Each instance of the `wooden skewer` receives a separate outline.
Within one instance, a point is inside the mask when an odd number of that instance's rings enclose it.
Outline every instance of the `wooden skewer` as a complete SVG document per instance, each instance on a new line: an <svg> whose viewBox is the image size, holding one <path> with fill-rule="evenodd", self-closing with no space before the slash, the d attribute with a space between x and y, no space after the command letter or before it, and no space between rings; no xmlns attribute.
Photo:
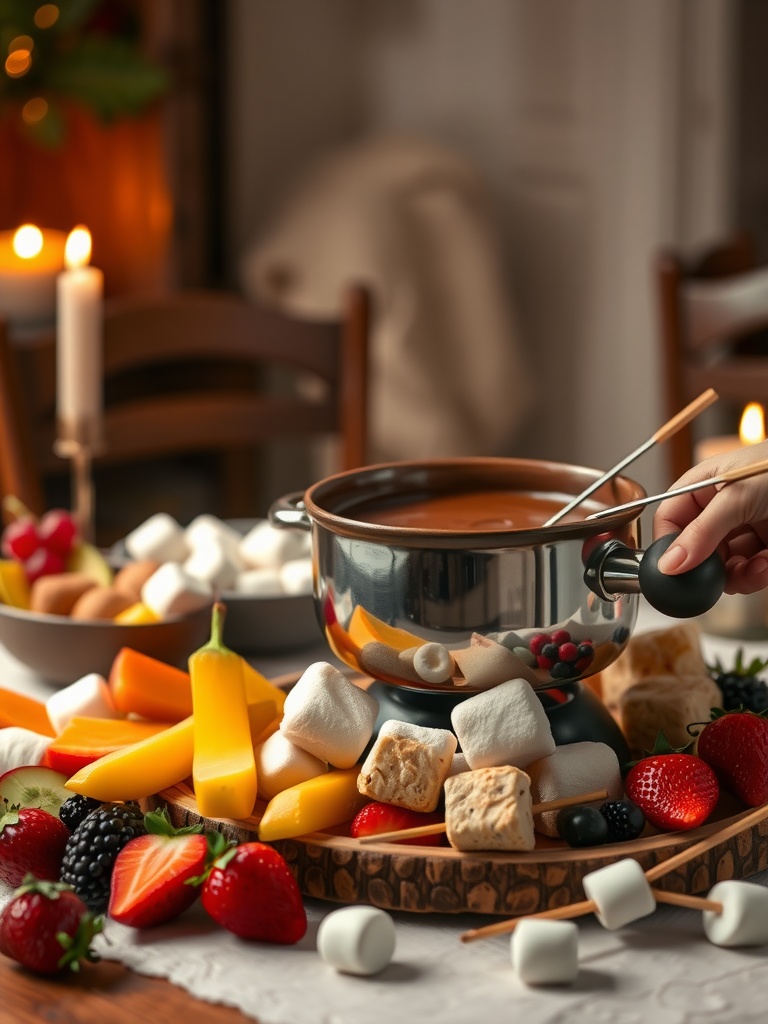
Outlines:
<svg viewBox="0 0 768 1024"><path fill-rule="evenodd" d="M467 943L512 932L522 920L530 919L549 920L567 920L592 913L597 909L595 902L590 899L573 904L551 909L498 922L462 933L460 937L462 942ZM683 893L677 893L651 888L657 903L664 903L703 911L707 910L720 914L723 909L722 903L705 898Z"/></svg>
<svg viewBox="0 0 768 1024"><path fill-rule="evenodd" d="M424 837L441 834L446 831L446 822L440 822L432 824L358 837L359 844L371 844L381 842L393 842L405 839ZM566 797L533 805L531 809L534 816L548 811L552 811L583 803L588 803L608 797L606 789L593 792Z"/></svg>
<svg viewBox="0 0 768 1024"><path fill-rule="evenodd" d="M709 388L661 427L645 442L600 477L545 522L543 526L550 526L556 523L625 467L656 444L666 440L690 422L706 408L718 399L718 395L713 389Z"/></svg>

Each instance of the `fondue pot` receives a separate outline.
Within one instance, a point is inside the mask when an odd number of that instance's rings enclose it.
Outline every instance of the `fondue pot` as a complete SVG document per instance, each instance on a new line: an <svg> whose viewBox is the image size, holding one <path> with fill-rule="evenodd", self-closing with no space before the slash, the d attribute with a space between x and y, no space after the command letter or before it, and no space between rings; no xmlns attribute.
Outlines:
<svg viewBox="0 0 768 1024"><path fill-rule="evenodd" d="M497 458L462 458L374 465L334 475L312 485L304 494L282 497L269 512L274 525L312 531L316 613L332 650L345 664L372 677L383 720L391 717L446 727L456 702L502 680L460 672L443 682L428 682L415 673L402 652L426 642L438 642L450 650L458 665L480 663L501 645L506 678L525 677L537 691L550 715L557 742L596 737L591 719L598 718L598 738L622 745L612 718L581 681L611 664L625 648L635 624L640 593L664 614L683 617L701 614L713 606L723 591L725 575L719 555L686 575L667 577L657 571L656 562L672 538L663 538L644 552L640 548L640 509L621 510L594 521L588 515L647 496L640 484L622 475L610 479L554 526L542 524L601 476L596 470L545 461ZM557 720L568 724L558 737L554 718L576 700L592 702L580 724L571 712Z"/></svg>

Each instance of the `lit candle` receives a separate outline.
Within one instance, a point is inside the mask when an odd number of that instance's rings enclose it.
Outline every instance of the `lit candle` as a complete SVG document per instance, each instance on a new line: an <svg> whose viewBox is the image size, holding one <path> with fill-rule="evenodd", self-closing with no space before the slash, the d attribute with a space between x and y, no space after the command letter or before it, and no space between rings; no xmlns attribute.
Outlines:
<svg viewBox="0 0 768 1024"><path fill-rule="evenodd" d="M80 227L73 230L67 239L65 251L65 270L59 275L57 285L57 411L60 432L66 437L92 442L98 438L103 404L102 359L103 309L103 276L102 271L89 265L92 238L86 229Z"/></svg>
<svg viewBox="0 0 768 1024"><path fill-rule="evenodd" d="M0 314L14 327L51 326L54 321L56 305L56 279L64 266L65 232L48 229L41 229L31 224L24 224L15 230L0 232Z"/></svg>
<svg viewBox="0 0 768 1024"><path fill-rule="evenodd" d="M764 411L762 405L756 402L751 402L743 410L738 435L720 435L705 439L696 444L694 452L694 462L698 463L716 455L723 455L749 445L759 443L765 440L765 430Z"/></svg>

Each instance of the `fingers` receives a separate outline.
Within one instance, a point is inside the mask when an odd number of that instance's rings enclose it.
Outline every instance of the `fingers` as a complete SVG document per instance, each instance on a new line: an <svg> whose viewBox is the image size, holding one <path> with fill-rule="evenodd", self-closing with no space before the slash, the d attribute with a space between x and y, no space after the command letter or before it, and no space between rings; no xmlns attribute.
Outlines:
<svg viewBox="0 0 768 1024"><path fill-rule="evenodd" d="M730 489L724 488L715 492L707 504L694 515L682 513L674 509L671 517L660 517L660 525L668 525L668 532L682 528L679 536L659 561L658 566L661 572L677 574L693 569L710 555L734 532L745 525L749 520L746 516L747 510L737 491L737 486L733 485Z"/></svg>
<svg viewBox="0 0 768 1024"><path fill-rule="evenodd" d="M758 592L768 587L768 553L764 549L761 553L750 559L739 557L729 560L726 567L726 580L725 593L746 595Z"/></svg>

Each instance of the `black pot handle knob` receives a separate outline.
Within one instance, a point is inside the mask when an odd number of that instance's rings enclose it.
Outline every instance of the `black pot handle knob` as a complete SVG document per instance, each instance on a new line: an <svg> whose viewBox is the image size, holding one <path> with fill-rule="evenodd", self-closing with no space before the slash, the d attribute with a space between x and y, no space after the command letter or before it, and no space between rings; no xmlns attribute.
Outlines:
<svg viewBox="0 0 768 1024"><path fill-rule="evenodd" d="M693 569L678 575L667 575L658 570L658 561L679 534L673 533L658 539L647 548L640 561L638 576L641 592L649 603L658 611L665 615L676 618L687 618L704 614L716 604L724 590L726 578L725 565L719 553L715 552L699 565Z"/></svg>

